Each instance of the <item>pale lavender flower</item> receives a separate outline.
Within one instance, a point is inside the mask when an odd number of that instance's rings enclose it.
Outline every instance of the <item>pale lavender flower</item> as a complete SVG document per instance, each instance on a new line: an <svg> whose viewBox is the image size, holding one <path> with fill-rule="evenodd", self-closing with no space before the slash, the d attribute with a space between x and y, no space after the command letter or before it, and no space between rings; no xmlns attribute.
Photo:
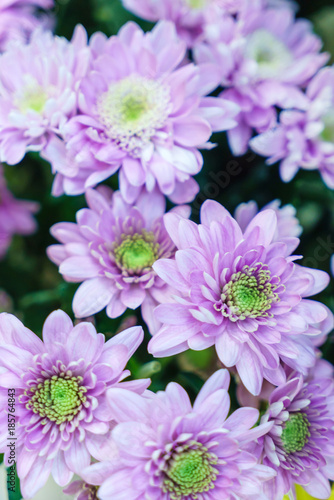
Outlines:
<svg viewBox="0 0 334 500"><path fill-rule="evenodd" d="M54 6L54 0L2 0L0 6L0 51L4 51L14 39L25 42L28 40L32 32L41 26L45 28L49 27L52 23L50 15L42 14L38 14L38 8L49 9Z"/></svg>
<svg viewBox="0 0 334 500"><path fill-rule="evenodd" d="M334 67L328 67L321 70L310 83L307 89L308 104L306 110L292 109L281 112L279 124L270 130L252 139L250 143L251 147L255 152L268 157L267 164L272 164L280 161L280 174L283 181L288 182L294 177L300 168L308 170L319 170L324 181L330 188L334 190Z"/></svg>
<svg viewBox="0 0 334 500"><path fill-rule="evenodd" d="M152 264L159 258L170 258L174 256L175 247L164 226L162 217L165 213L166 203L164 196L157 190L151 193L143 192L139 197L135 206L127 204L123 199L120 192L113 193L107 188L103 188L100 192L91 189L87 191L86 197L89 208L80 210L77 215L77 223L59 223L51 228L51 233L63 244L50 246L47 253L51 260L60 266L59 271L67 281L82 282L74 296L73 309L76 316L80 318L94 314L106 307L106 314L112 318L120 316L127 308L135 309L141 306L142 315L152 334L162 325L154 318L153 310L158 303L170 301L171 288L153 271ZM175 210L188 217L190 212L190 208L181 206Z"/></svg>
<svg viewBox="0 0 334 500"><path fill-rule="evenodd" d="M39 204L35 202L16 199L12 194L7 187L5 178L3 173L3 169L0 164L0 259L4 257L11 242L12 238L15 234L29 235L35 232L37 228L36 222L33 216L39 209Z"/></svg>
<svg viewBox="0 0 334 500"><path fill-rule="evenodd" d="M273 476L273 469L259 464L256 457L248 452L249 443L254 442L271 428L271 423L251 428L256 424L259 414L257 410L249 408L238 409L227 418L230 407L230 399L228 393L229 375L227 370L219 370L205 383L192 406L187 393L181 386L175 383L170 383L165 390L146 398L118 389L109 389L108 394L108 402L115 410L118 424L111 434L120 455L108 463L95 464L83 471L84 478L102 484L97 494L103 500L120 500L126 498L133 500L145 499L156 500L230 500L266 499L261 494L262 484Z"/></svg>
<svg viewBox="0 0 334 500"><path fill-rule="evenodd" d="M281 200L274 200L262 208L261 212L268 209L271 209L275 211L277 219L277 225L276 232L272 240L287 242L290 237L299 237L303 230L296 216L296 209L291 204L281 207ZM242 231L244 232L251 221L259 211L257 203L254 200L249 202L240 204L235 210L234 217L238 223Z"/></svg>
<svg viewBox="0 0 334 500"><path fill-rule="evenodd" d="M235 104L213 97L204 97L217 86L217 69L209 64L198 66L191 64L182 64L186 51L185 44L177 37L173 23L161 21L151 32L145 33L134 23L127 23L116 36L104 40L100 36L90 70L79 86L79 114L71 119L62 130L64 140L53 138L43 154L57 173L52 194L57 195L64 193L74 195L82 193L106 179L119 170L120 189L125 200L130 203L134 202L144 185L150 193L156 186L175 203L186 203L193 200L198 191L198 185L192 177L202 169L203 159L198 149L213 147L208 141L213 131L224 130L235 125L233 118L238 109Z"/></svg>
<svg viewBox="0 0 334 500"><path fill-rule="evenodd" d="M197 225L190 221L180 219L177 215L167 214L164 219L166 228L178 249L174 259L160 259L152 266L157 274L168 284L176 288L179 292L173 296L175 303L159 305L155 311L156 318L165 324L149 342L149 352L158 357L179 353L189 348L199 350L215 345L218 356L226 367L235 366L242 381L248 390L255 395L260 394L263 378L277 386L286 380L281 361L304 374L315 362L315 349L312 339L323 336L322 324L332 321L332 315L325 305L305 298L316 294L327 286L330 277L325 272L300 266L293 262L301 256L290 255L300 243L296 237L284 241L275 241L277 218L274 210L265 210L254 217L243 233L239 225L223 207L210 199L201 206L201 224Z"/></svg>
<svg viewBox="0 0 334 500"><path fill-rule="evenodd" d="M90 464L91 456L97 460L105 460L111 457L115 451L110 435L114 422L113 410L106 405L106 390L111 387L122 387L125 394L133 391L142 394L149 384L149 380L122 382L131 372L124 369L129 359L143 339L143 331L141 327L130 328L105 342L104 335L98 334L91 323L82 322L74 327L70 318L62 311L55 311L47 319L43 328L44 343L15 317L5 313L0 314L0 387L1 396L0 417L0 452L5 453L6 465L10 456L8 445L8 388L14 389L16 425L15 429L16 463L23 497L29 499L45 484L50 474L60 486L64 486L72 479L73 473L80 474L81 470Z"/></svg>
<svg viewBox="0 0 334 500"><path fill-rule="evenodd" d="M307 100L300 88L305 85L328 60L328 54L320 54L321 40L312 33L312 26L308 21L301 19L295 20L293 10L286 5L281 8L273 8L269 5L261 8L251 3L243 17L237 18L227 15L215 21L207 28L206 41L198 45L195 50L196 62L217 64L221 72L221 85L226 88L220 96L235 103L242 109L237 117L238 125L227 132L232 152L236 155L245 153L254 129L260 134L276 124L276 107L289 108L294 106L305 107Z"/></svg>
<svg viewBox="0 0 334 500"><path fill-rule="evenodd" d="M11 164L16 164L20 162L28 151L42 151L53 135L58 133L60 129L68 119L76 113L77 99L75 89L78 82L85 72L89 61L90 53L87 47L86 32L82 27L78 25L70 42L63 38L53 36L51 32L44 32L37 30L33 35L29 44L13 44L5 53L0 56L0 156L2 161Z"/></svg>
<svg viewBox="0 0 334 500"><path fill-rule="evenodd" d="M268 500L278 500L292 488L293 484L301 484L309 494L319 499L328 499L332 491L328 480L334 480L334 389L333 366L321 359L307 378L295 372L291 374L286 384L275 389L270 396L268 409L262 418L261 423L273 422L274 426L263 438L262 449L263 463L275 469L277 473L276 477L268 482L264 487Z"/></svg>

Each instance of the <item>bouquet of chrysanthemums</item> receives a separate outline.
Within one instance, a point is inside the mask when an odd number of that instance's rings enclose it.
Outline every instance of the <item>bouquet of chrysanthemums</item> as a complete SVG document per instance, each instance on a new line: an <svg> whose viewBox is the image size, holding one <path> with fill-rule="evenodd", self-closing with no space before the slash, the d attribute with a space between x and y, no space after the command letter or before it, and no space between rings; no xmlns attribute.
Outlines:
<svg viewBox="0 0 334 500"><path fill-rule="evenodd" d="M0 0L0 427L0 500L296 500L333 498L334 464L334 393L333 290L334 256L334 67L318 33L334 8L316 15L315 26L302 16L311 16L312 8L285 0L89 0Z"/></svg>

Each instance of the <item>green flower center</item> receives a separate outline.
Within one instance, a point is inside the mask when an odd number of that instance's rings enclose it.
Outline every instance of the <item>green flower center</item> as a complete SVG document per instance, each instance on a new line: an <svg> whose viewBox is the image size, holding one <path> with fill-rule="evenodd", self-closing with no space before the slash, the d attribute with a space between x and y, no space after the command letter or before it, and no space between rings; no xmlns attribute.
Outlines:
<svg viewBox="0 0 334 500"><path fill-rule="evenodd" d="M324 116L322 120L324 124L324 128L320 135L320 137L323 141L330 142L334 143L334 111L330 111Z"/></svg>
<svg viewBox="0 0 334 500"><path fill-rule="evenodd" d="M111 84L106 92L99 96L97 103L97 112L101 122L105 128L105 133L111 138L115 140L120 147L136 157L141 156L142 149L149 144L151 137L155 135L156 131L164 126L166 120L171 110L170 95L169 89L156 80L152 80L138 75L132 75L118 82Z"/></svg>
<svg viewBox="0 0 334 500"><path fill-rule="evenodd" d="M268 311L272 308L272 304L280 301L279 295L275 291L278 287L280 280L277 276L272 277L270 272L266 265L257 262L254 267L244 266L242 270L232 275L230 281L224 285L221 295L221 301L215 305L215 309L221 312L223 316L228 317L233 321L242 320L249 318L265 317L272 316Z"/></svg>
<svg viewBox="0 0 334 500"><path fill-rule="evenodd" d="M200 493L206 492L214 488L214 484L218 471L214 466L218 461L216 456L207 452L207 449L202 446L198 449L187 450L173 456L168 463L168 469L166 472L166 477L163 484L163 492L169 492L171 500L179 500L185 497L189 496L194 499L199 498L196 496Z"/></svg>
<svg viewBox="0 0 334 500"><path fill-rule="evenodd" d="M296 452L303 450L309 439L311 435L309 431L310 424L305 414L303 413L293 413L285 424L281 437L281 439L284 449L288 454Z"/></svg>
<svg viewBox="0 0 334 500"><path fill-rule="evenodd" d="M151 268L153 264L158 258L159 244L155 242L155 238L154 233L143 230L142 234L137 234L124 236L121 244L114 249L114 254L116 263L120 269L133 274L138 274L144 270L144 269Z"/></svg>
<svg viewBox="0 0 334 500"><path fill-rule="evenodd" d="M26 389L25 393L30 399L26 405L27 409L31 410L35 413L59 425L64 422L72 420L78 414L86 400L85 394L88 390L80 385L83 379L82 377L72 377L66 376L62 377L54 375L51 379L46 379L44 382Z"/></svg>
<svg viewBox="0 0 334 500"><path fill-rule="evenodd" d="M291 53L283 42L282 42L271 33L265 29L261 28L253 32L248 38L246 48L246 56L257 63L257 76L260 78L273 78L277 77L291 64L293 59Z"/></svg>

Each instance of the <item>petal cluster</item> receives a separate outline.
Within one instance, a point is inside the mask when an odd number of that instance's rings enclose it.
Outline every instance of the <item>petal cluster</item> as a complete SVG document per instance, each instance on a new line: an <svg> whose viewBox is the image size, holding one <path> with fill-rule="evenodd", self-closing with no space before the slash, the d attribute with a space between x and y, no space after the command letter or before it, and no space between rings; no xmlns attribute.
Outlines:
<svg viewBox="0 0 334 500"><path fill-rule="evenodd" d="M334 102L334 67L325 67L312 80L307 87L306 94L308 101L304 109L298 109L298 105L294 104L292 109L281 112L278 125L252 139L250 143L253 150L262 155L268 157L267 161L269 165L280 161L280 174L283 181L288 182L294 177L300 168L311 170L318 169L324 181L330 189L334 189L334 114L333 110Z"/></svg>
<svg viewBox="0 0 334 500"><path fill-rule="evenodd" d="M124 495L132 500L146 498L152 500L194 500L201 497L206 500L249 499L261 498L262 484L275 474L271 468L258 464L257 458L248 451L249 442L254 442L271 428L271 423L251 428L258 420L258 411L250 408L239 409L227 418L230 402L228 394L229 378L227 370L220 370L210 377L199 393L193 407L187 394L181 386L175 383L169 384L165 391L161 391L149 398L145 398L132 394L128 398L122 389L109 389L108 399L112 407L117 408L117 425L111 433L119 453L117 460L94 465L83 472L84 478L103 478L97 495L103 500L121 500Z"/></svg>
<svg viewBox="0 0 334 500"><path fill-rule="evenodd" d="M154 312L163 325L149 343L149 351L156 356L171 355L189 349L201 350L214 345L221 362L228 367L235 366L242 381L248 390L255 395L260 393L263 377L276 386L286 380L281 361L303 373L315 363L314 339L323 338L326 321L332 322L332 314L324 305L305 297L316 294L327 286L330 277L324 272L302 267L294 262L299 257L291 255L300 241L296 238L274 239L277 232L277 219L274 210L265 210L254 217L243 232L239 225L223 207L214 201L206 201L201 208L201 224L197 225L172 214L165 216L165 226L178 249L173 260L160 259L152 266L159 276L179 292L173 296L175 304L160 304Z"/></svg>
<svg viewBox="0 0 334 500"><path fill-rule="evenodd" d="M226 14L243 16L247 13L250 6L253 8L262 8L268 6L282 7L282 5L288 5L291 7L289 0L182 0L162 0L158 2L154 0L122 0L124 7L138 16L144 19L155 22L161 20L168 20L174 22L177 30L178 36L186 42L188 47L192 48L205 39L207 35L207 31L212 23Z"/></svg>
<svg viewBox="0 0 334 500"><path fill-rule="evenodd" d="M277 470L277 476L265 486L267 497L271 500L279 499L290 490L294 483L300 484L311 495L321 499L327 499L330 495L331 490L329 480L334 480L334 449L333 445L334 431L334 409L333 404L334 388L333 367L327 362L322 360L317 362L315 367L308 376L304 378L296 372L291 373L287 383L275 389L270 396L268 409L260 422L271 422L275 424L263 439L263 463Z"/></svg>
<svg viewBox="0 0 334 500"><path fill-rule="evenodd" d="M206 24L215 16L219 16L225 11L234 13L238 12L245 3L245 0L164 0L157 2L150 0L122 0L125 7L140 17L151 21L168 20L174 22L179 36L187 43L188 47L194 46L204 35Z"/></svg>
<svg viewBox="0 0 334 500"><path fill-rule="evenodd" d="M273 241L288 242L289 238L299 237L302 232L302 228L296 216L296 210L294 206L289 204L282 207L280 200L274 200L263 207L261 211L267 210L269 209L275 212L277 220L277 224L276 231L273 237ZM244 232L251 221L259 211L257 203L254 200L249 202L240 204L235 210L234 217L238 223L242 231Z"/></svg>
<svg viewBox="0 0 334 500"><path fill-rule="evenodd" d="M38 14L37 10L40 8L45 9L51 9L54 5L54 0L2 0L0 8L0 50L1 52L5 50L13 40L26 41L34 30L41 26L47 27L51 24L51 19L50 15Z"/></svg>
<svg viewBox="0 0 334 500"><path fill-rule="evenodd" d="M276 108L288 109L294 106L305 107L307 100L301 89L328 60L328 54L320 54L321 40L312 33L312 26L308 21L300 19L296 20L293 10L288 4L279 5L261 4L250 2L242 14L236 17L227 14L217 18L207 27L205 40L195 47L196 62L217 64L221 71L221 84L225 89L220 96L235 103L240 107L237 126L227 132L231 148L235 155L244 154L248 148L248 144L254 129L259 133L266 131L276 123Z"/></svg>

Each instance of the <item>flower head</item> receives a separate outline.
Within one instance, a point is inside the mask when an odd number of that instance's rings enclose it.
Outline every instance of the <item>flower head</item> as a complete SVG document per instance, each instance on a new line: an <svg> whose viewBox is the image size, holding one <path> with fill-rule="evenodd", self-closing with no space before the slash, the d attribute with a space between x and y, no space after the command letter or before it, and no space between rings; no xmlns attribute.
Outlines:
<svg viewBox="0 0 334 500"><path fill-rule="evenodd" d="M62 311L55 311L47 319L43 328L43 342L12 315L4 313L0 314L0 329L1 353L0 370L1 374L0 389L2 394L7 394L9 388L15 388L16 444L17 470L24 498L31 498L46 482L50 474L60 486L65 486L71 479L74 473L80 474L81 469L90 464L91 455L97 460L107 459L115 452L109 437L114 421L113 409L106 407L106 390L111 387L123 387L125 393L133 391L142 393L149 384L148 380L121 382L131 372L123 370L130 357L143 339L143 330L139 327L131 328L115 336L105 343L103 334L97 334L92 324L83 322L74 327L69 317ZM8 405L4 402L1 406L1 431L0 450L5 453L5 463L11 458L6 446Z"/></svg>
<svg viewBox="0 0 334 500"><path fill-rule="evenodd" d="M267 164L272 164L280 160L280 176L286 182L290 181L296 174L300 168L311 170L318 169L324 181L330 188L334 188L334 95L334 67L328 67L323 69L313 78L308 87L306 93L308 100L306 109L293 109L281 112L278 125L251 140L250 144L253 150L262 155L268 157Z"/></svg>
<svg viewBox="0 0 334 500"><path fill-rule="evenodd" d="M227 370L220 370L210 377L199 393L193 407L187 394L182 387L175 383L169 384L166 389L147 399L133 394L125 401L122 390L108 390L108 403L118 411L118 424L111 434L119 452L118 459L105 464L97 464L84 471L84 478L103 476L98 494L101 500L121 499L121 493L134 500L145 498L152 500L194 500L200 498L208 500L261 498L262 483L272 477L273 469L258 464L256 457L247 451L249 442L255 441L271 428L262 425L251 429L258 419L258 411L250 408L239 409L226 419L230 405L228 393L229 377Z"/></svg>
<svg viewBox="0 0 334 500"><path fill-rule="evenodd" d="M290 238L286 241L276 241L277 219L274 210L266 210L256 215L243 233L239 225L223 207L214 201L206 201L201 207L201 224L197 225L172 214L165 216L165 226L178 249L173 260L160 259L152 267L165 282L179 290L173 296L174 303L159 305L155 311L156 316L164 325L150 341L148 350L156 356L172 355L190 348L200 350L215 345L220 360L228 367L235 366L242 381L248 390L255 395L260 393L263 378L276 385L285 381L285 375L281 365L281 361L304 373L316 362L313 339L322 336L326 321L332 322L332 313L320 303L304 299L322 290L330 280L325 272L302 267L293 262L297 257L290 255L300 241L296 238Z"/></svg>
<svg viewBox="0 0 334 500"><path fill-rule="evenodd" d="M284 109L296 106L305 107L307 100L300 88L306 84L328 60L328 54L320 54L321 40L312 33L311 25L307 21L300 19L296 20L292 9L286 2L282 6L260 5L250 2L244 15L236 18L229 15L218 18L208 27L206 40L195 48L196 61L202 63L209 62L216 63L221 72L221 85L226 88L220 96L236 103L240 108L239 114L236 118L238 125L227 132L232 151L237 155L245 153L254 129L258 132L264 132L276 124L276 106Z"/></svg>
<svg viewBox="0 0 334 500"><path fill-rule="evenodd" d="M269 500L275 500L288 493L294 483L301 484L306 491L317 498L326 499L330 496L331 489L328 479L334 480L334 450L332 445L334 436L334 413L331 401L334 395L333 367L321 361L305 380L298 372L291 373L287 383L274 390L270 396L268 409L260 422L274 422L273 428L263 438L263 463L277 470L277 476L264 486Z"/></svg>
<svg viewBox="0 0 334 500"><path fill-rule="evenodd" d="M43 153L44 157L52 163L53 169L57 174L53 191L56 196L64 192L73 195L82 193L119 170L120 189L125 200L130 203L135 201L144 185L151 193L156 185L177 204L192 201L198 191L198 187L192 176L201 170L203 161L198 149L209 146L208 141L213 131L224 130L234 125L233 117L237 112L237 107L232 103L212 97L203 97L215 88L217 72L211 65L197 66L190 64L179 65L184 61L186 50L184 43L177 37L174 25L168 22L161 22L151 32L145 33L134 23L127 23L118 34L97 44L94 37L91 43L92 50L97 50L89 71L79 86L79 114L71 119L62 130L63 140L54 138Z"/></svg>
<svg viewBox="0 0 334 500"><path fill-rule="evenodd" d="M77 82L85 72L89 58L85 30L78 26L70 43L63 38L53 36L51 32L44 32L37 30L33 35L29 44L12 44L0 58L0 134L1 160L12 165L20 162L27 151L41 151L46 146L53 135L57 134L68 118L76 112L77 100L75 89Z"/></svg>
<svg viewBox="0 0 334 500"><path fill-rule="evenodd" d="M37 212L39 208L38 203L16 199L8 189L5 180L2 167L0 165L0 259L3 258L11 242L13 235L17 234L28 235L34 233L37 227L33 214Z"/></svg>
<svg viewBox="0 0 334 500"><path fill-rule="evenodd" d="M67 281L83 282L74 296L73 307L76 317L86 317L99 311L105 307L108 317L118 317L128 308L135 309L141 305L143 317L152 333L160 326L153 315L153 308L161 301L170 301L170 288L153 271L152 266L158 258L170 258L174 255L175 247L164 226L162 217L165 212L166 202L162 194L156 190L152 193L143 192L139 197L135 206L126 203L119 192L113 193L106 188L99 191L88 189L86 197L89 209L80 210L77 215L77 223L59 223L52 227L51 232L63 244L50 246L47 253L51 259L60 266L59 270ZM187 207L180 207L176 210L186 216L190 215Z"/></svg>

